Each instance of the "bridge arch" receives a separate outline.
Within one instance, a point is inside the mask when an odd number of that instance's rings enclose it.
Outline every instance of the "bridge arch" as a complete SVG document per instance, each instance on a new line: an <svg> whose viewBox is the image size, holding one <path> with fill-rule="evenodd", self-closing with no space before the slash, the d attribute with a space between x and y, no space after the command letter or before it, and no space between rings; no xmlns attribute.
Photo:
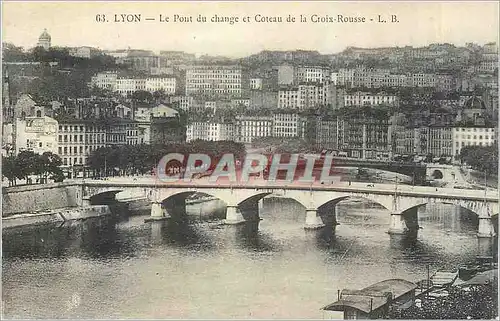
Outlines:
<svg viewBox="0 0 500 321"><path fill-rule="evenodd" d="M403 213L418 209L418 208L428 204L450 204L455 205L468 210L473 213L479 217L490 217L497 213L498 213L498 208L493 208L487 203L480 201L471 201L460 199L432 199L417 199L410 202L413 204L409 204L400 208L400 212Z"/></svg>
<svg viewBox="0 0 500 321"><path fill-rule="evenodd" d="M175 201L176 198L181 198L179 199L185 200L190 196L194 195L195 194L205 195L216 198L216 199L220 200L226 204L224 205L228 205L228 201L226 200L222 197L216 193L211 193L211 191L207 191L205 190L201 191L189 190L180 190L178 191L174 191L170 193L163 194L158 198L158 202L163 203Z"/></svg>
<svg viewBox="0 0 500 321"><path fill-rule="evenodd" d="M330 194L325 194L322 198L317 200L316 205L317 209L321 209L335 204L335 205L344 200L352 198L357 199L362 199L379 205L386 209L386 210L391 211L393 206L393 196L389 195L361 194L345 194L334 193Z"/></svg>
<svg viewBox="0 0 500 321"><path fill-rule="evenodd" d="M269 192L260 192L246 198L242 200L239 200L238 206L241 206L250 205L259 201L265 197L271 195L273 195L273 193Z"/></svg>
<svg viewBox="0 0 500 321"><path fill-rule="evenodd" d="M381 206L390 212L391 208L392 207L388 204L383 204L387 202L384 202L378 201L369 197L361 196L346 195L342 196L336 197L319 205L318 210L322 209L329 206L336 205L342 201L344 200L351 199L362 199L366 201L369 201L376 204Z"/></svg>
<svg viewBox="0 0 500 321"><path fill-rule="evenodd" d="M438 169L434 169L431 175L432 178L435 179L443 179L444 177L443 173L442 171Z"/></svg>
<svg viewBox="0 0 500 321"><path fill-rule="evenodd" d="M104 204L115 201L116 199L116 195L121 192L123 192L123 190L105 190L107 191L100 192L89 196L88 198L90 202L91 205L99 205Z"/></svg>

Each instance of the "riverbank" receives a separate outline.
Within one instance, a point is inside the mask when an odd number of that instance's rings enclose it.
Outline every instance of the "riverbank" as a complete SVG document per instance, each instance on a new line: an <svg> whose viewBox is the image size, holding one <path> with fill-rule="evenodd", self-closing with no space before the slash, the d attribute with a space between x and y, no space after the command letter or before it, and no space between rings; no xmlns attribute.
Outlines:
<svg viewBox="0 0 500 321"><path fill-rule="evenodd" d="M106 205L91 205L91 206L76 208L66 208L44 211L36 213L31 213L17 214L2 218L2 229L32 225L38 225L54 223L60 223L62 224L67 221L80 220L89 218L105 216L111 214L110 208Z"/></svg>

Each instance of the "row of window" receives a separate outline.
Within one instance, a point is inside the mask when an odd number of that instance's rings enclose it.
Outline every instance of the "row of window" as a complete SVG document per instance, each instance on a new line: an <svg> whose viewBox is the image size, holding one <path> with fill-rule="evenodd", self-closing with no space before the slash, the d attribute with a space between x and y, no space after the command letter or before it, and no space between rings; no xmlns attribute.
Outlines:
<svg viewBox="0 0 500 321"><path fill-rule="evenodd" d="M93 126L72 125L59 125L59 132L82 132L86 131L89 132L101 132L105 131L105 127Z"/></svg>
<svg viewBox="0 0 500 321"><path fill-rule="evenodd" d="M59 146L58 149L58 155L86 155L90 153L99 148L105 147L105 145L100 145L98 146L67 146L63 147Z"/></svg>
<svg viewBox="0 0 500 321"><path fill-rule="evenodd" d="M483 135L478 135L480 136L474 135L467 135L462 134L461 137L461 139L469 139L470 141L471 137L475 140L479 138L481 140L483 139ZM485 140L494 139L495 137L496 136L491 136L485 135L484 138ZM459 139L459 135L456 135L455 138L458 139Z"/></svg>
<svg viewBox="0 0 500 321"><path fill-rule="evenodd" d="M85 136L82 134L78 135L59 135L58 138L58 142L60 143L65 142L63 143L74 142L79 142L83 143L83 142L87 143L89 142L91 143L98 142L96 143L105 142L105 134L98 135L92 134L91 135L85 134Z"/></svg>

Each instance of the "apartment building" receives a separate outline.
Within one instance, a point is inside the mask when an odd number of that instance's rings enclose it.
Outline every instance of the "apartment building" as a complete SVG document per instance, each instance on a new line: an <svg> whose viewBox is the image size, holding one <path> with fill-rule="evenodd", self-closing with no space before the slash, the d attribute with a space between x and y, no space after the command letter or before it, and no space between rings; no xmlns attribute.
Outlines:
<svg viewBox="0 0 500 321"><path fill-rule="evenodd" d="M498 132L497 128L468 127L456 127L452 129L452 155L456 158L459 156L462 148L468 146L492 146L497 144L498 140Z"/></svg>
<svg viewBox="0 0 500 321"><path fill-rule="evenodd" d="M140 90L147 91L151 93L158 91L164 91L166 95L171 95L175 94L177 84L177 80L173 77L155 76L151 76L146 78L136 77L119 77L117 73L109 72L102 72L104 73L99 73L92 77L91 81L91 85L96 87L113 91L125 96Z"/></svg>
<svg viewBox="0 0 500 321"><path fill-rule="evenodd" d="M449 157L453 155L453 129L450 127L426 126L410 128L403 129L395 133L396 145L396 153L400 154L415 155L425 155L444 156Z"/></svg>
<svg viewBox="0 0 500 321"><path fill-rule="evenodd" d="M186 134L186 141L188 142L199 139L204 140L212 141L235 140L235 124L231 122L215 122L194 122L190 123L187 127Z"/></svg>
<svg viewBox="0 0 500 321"><path fill-rule="evenodd" d="M186 71L186 96L197 95L212 97L237 97L241 96L242 90L242 69L240 66L232 65L200 65L196 66L190 66Z"/></svg>
<svg viewBox="0 0 500 321"><path fill-rule="evenodd" d="M244 143L251 143L255 137L268 137L272 136L273 132L273 117L269 116L236 116L236 141Z"/></svg>
<svg viewBox="0 0 500 321"><path fill-rule="evenodd" d="M304 117L299 115L296 113L277 113L273 115L273 136L278 137L298 137L303 138L305 135L305 123L306 121Z"/></svg>
<svg viewBox="0 0 500 321"><path fill-rule="evenodd" d="M294 79L296 83L322 83L328 80L331 72L329 68L309 66L301 66L296 68Z"/></svg>
<svg viewBox="0 0 500 321"><path fill-rule="evenodd" d="M332 89L329 83L312 83L310 84L302 84L297 86L281 88L278 92L278 109L304 110L328 104L332 95L331 91Z"/></svg>
<svg viewBox="0 0 500 321"><path fill-rule="evenodd" d="M58 140L58 154L62 159L64 166L81 165L85 165L90 154L91 153L101 147L106 147L106 140L107 134L106 125L102 122L98 122L95 120L70 120L59 123Z"/></svg>
<svg viewBox="0 0 500 321"><path fill-rule="evenodd" d="M358 92L351 94L344 94L344 106L375 106L379 105L394 106L399 106L399 97L395 95L390 95L382 93L374 94L363 92Z"/></svg>
<svg viewBox="0 0 500 321"><path fill-rule="evenodd" d="M27 117L24 119L16 119L15 134L15 153L17 154L22 151L32 151L37 154L42 154L45 152L51 152L57 155L58 149L58 121L49 117L45 116L43 117Z"/></svg>

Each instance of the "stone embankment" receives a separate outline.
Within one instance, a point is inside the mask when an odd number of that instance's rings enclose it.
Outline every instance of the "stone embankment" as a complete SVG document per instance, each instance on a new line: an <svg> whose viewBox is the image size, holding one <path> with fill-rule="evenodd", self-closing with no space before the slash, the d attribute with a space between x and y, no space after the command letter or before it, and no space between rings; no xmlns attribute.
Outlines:
<svg viewBox="0 0 500 321"><path fill-rule="evenodd" d="M31 213L17 214L2 218L2 228L10 228L31 225L49 224L60 223L62 224L67 221L79 220L110 215L111 213L109 206L105 205L91 205L91 206L75 208L66 208L51 210L47 210L35 213Z"/></svg>

